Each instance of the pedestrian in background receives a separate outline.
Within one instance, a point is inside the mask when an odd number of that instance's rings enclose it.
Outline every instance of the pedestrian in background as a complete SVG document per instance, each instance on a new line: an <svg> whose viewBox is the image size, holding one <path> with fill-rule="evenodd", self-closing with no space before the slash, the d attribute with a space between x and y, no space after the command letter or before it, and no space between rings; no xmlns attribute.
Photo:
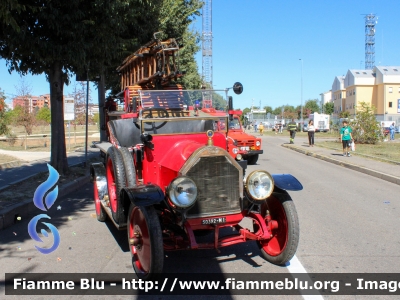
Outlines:
<svg viewBox="0 0 400 300"><path fill-rule="evenodd" d="M310 120L308 124L308 132L309 146L312 147L314 146L314 140L315 128L313 122L313 120Z"/></svg>
<svg viewBox="0 0 400 300"><path fill-rule="evenodd" d="M261 121L258 127L261 137L263 135L264 127L263 123Z"/></svg>
<svg viewBox="0 0 400 300"><path fill-rule="evenodd" d="M292 121L287 125L289 133L290 133L290 144L294 144L294 140L296 132L297 126L297 125L294 121L294 119L292 119Z"/></svg>
<svg viewBox="0 0 400 300"><path fill-rule="evenodd" d="M257 133L258 127L257 129L258 125L257 127L257 122L255 122L254 127L254 132Z"/></svg>
<svg viewBox="0 0 400 300"><path fill-rule="evenodd" d="M348 123L345 119L343 122L343 126L341 129L340 133L342 142L343 150L343 156L348 156L348 157L352 156L350 154L351 143L353 139L352 135L352 131L351 127L348 126ZM346 153L347 151L347 155Z"/></svg>
<svg viewBox="0 0 400 300"><path fill-rule="evenodd" d="M394 122L390 125L389 129L390 133L390 139L391 141L394 140L395 130L395 124Z"/></svg>

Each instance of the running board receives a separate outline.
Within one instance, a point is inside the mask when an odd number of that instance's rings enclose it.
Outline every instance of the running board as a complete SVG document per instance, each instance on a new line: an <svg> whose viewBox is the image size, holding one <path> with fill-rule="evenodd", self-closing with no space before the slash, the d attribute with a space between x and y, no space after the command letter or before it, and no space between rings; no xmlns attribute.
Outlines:
<svg viewBox="0 0 400 300"><path fill-rule="evenodd" d="M127 228L126 223L119 225L121 224L116 223L112 216L112 213L110 207L106 206L106 202L104 200L100 200L101 205L103 208L109 219L110 220L111 220L115 227L119 230L125 230Z"/></svg>

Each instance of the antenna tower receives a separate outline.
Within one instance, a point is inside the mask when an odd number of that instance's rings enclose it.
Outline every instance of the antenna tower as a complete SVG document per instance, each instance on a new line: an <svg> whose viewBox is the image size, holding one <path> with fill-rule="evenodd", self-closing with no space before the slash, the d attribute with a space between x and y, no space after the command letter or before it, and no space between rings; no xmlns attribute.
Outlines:
<svg viewBox="0 0 400 300"><path fill-rule="evenodd" d="M367 14L369 15L365 15L365 68L366 70L373 69L373 68L375 64L375 26L377 22L375 18L375 14Z"/></svg>
<svg viewBox="0 0 400 300"><path fill-rule="evenodd" d="M212 0L205 0L202 10L202 71L203 83L206 89L213 89L213 85L212 58ZM203 107L212 107L212 93L210 92L208 93L203 93Z"/></svg>

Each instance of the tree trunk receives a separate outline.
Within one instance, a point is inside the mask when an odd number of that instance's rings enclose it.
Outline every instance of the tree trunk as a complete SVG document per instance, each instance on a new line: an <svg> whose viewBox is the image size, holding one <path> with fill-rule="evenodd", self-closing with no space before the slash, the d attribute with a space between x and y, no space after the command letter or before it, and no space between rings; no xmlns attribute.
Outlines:
<svg viewBox="0 0 400 300"><path fill-rule="evenodd" d="M27 132L25 128L25 152L27 149Z"/></svg>
<svg viewBox="0 0 400 300"><path fill-rule="evenodd" d="M104 107L105 101L105 82L104 78L105 78L104 74L101 74L99 83L98 84L98 101L99 109L100 137L100 141L107 141L107 139L105 127L106 126L105 121Z"/></svg>
<svg viewBox="0 0 400 300"><path fill-rule="evenodd" d="M63 105L63 87L64 85L62 67L60 62L54 62L50 68L48 75L50 86L51 117L51 155L50 164L57 170L60 175L64 175L68 173L68 163L66 154L66 150Z"/></svg>

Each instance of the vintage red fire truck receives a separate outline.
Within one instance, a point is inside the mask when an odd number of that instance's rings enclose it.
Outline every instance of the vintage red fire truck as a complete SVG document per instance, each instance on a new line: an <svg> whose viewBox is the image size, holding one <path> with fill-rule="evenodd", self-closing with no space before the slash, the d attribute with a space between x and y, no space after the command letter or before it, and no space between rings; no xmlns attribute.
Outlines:
<svg viewBox="0 0 400 300"><path fill-rule="evenodd" d="M174 63L177 46L174 39L162 42L156 40L148 44L126 60L119 70L122 76L124 111L115 110L115 105L109 105L110 110L106 112L108 140L97 143L96 147L100 148L104 161L92 164L91 169L94 191L94 200L97 219L102 222L109 218L118 229L127 229L127 240L132 256L132 264L138 278L149 279L163 271L164 252L178 250L216 249L249 241L257 241L262 256L268 261L275 264L286 264L296 252L299 240L299 225L295 206L288 192L302 189L301 183L290 174L272 174L262 169L254 170L245 176L246 160L236 161L228 151L229 125L223 129L219 126L221 120L227 124L233 119L233 115L215 116L204 114L196 116L184 108L190 99L199 99L206 90L185 90L176 85L171 85L172 80L180 75ZM254 224L250 230L238 224L247 217ZM220 230L228 226L234 229L231 235L220 235ZM244 88L237 82L233 87L235 93L240 94ZM210 240L198 240L198 234L210 233Z"/></svg>
<svg viewBox="0 0 400 300"><path fill-rule="evenodd" d="M242 110L233 110L233 106L231 102L228 106L228 113L230 117L228 125L223 124L223 118L221 121L221 127L228 126L228 135L227 139L228 143L228 151L232 157L239 161L243 159L246 160L248 165L254 165L258 162L259 155L263 153L263 151L261 148L262 143L261 138L257 138L256 136L246 133L242 125L240 118L242 114ZM226 112L217 110L213 108L203 108L201 112L207 113L214 116L219 116L223 117L226 116Z"/></svg>

